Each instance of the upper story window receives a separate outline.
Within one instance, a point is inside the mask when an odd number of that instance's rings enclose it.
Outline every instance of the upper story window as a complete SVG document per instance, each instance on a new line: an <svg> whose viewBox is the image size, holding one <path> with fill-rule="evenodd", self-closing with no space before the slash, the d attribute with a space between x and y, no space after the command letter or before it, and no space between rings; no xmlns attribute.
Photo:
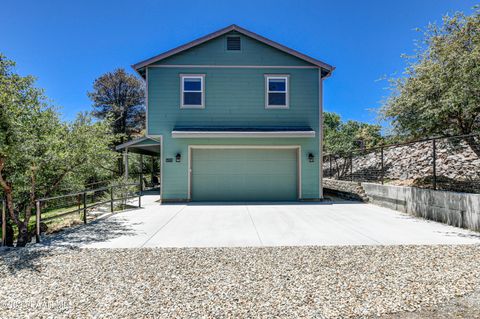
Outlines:
<svg viewBox="0 0 480 319"><path fill-rule="evenodd" d="M241 49L241 38L238 36L227 36L227 50L230 51L240 51Z"/></svg>
<svg viewBox="0 0 480 319"><path fill-rule="evenodd" d="M194 74L190 75L186 74L181 74L181 108L204 108L205 106L204 100L205 100L204 96L205 92L204 87L204 83L205 75L201 74Z"/></svg>
<svg viewBox="0 0 480 319"><path fill-rule="evenodd" d="M265 98L266 104L265 108L289 108L289 91L288 93L289 85L289 79L288 75L266 75L265 78L266 94Z"/></svg>

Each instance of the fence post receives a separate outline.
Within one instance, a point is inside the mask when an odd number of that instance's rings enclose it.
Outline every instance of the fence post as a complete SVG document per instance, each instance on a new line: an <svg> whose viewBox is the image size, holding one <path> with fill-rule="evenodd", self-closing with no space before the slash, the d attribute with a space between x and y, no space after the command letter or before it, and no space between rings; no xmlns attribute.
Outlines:
<svg viewBox="0 0 480 319"><path fill-rule="evenodd" d="M139 189L138 206L140 209L141 205L141 198L143 190L143 187L142 182L143 176L141 172L140 174L140 178Z"/></svg>
<svg viewBox="0 0 480 319"><path fill-rule="evenodd" d="M350 180L353 181L353 153L350 153Z"/></svg>
<svg viewBox="0 0 480 319"><path fill-rule="evenodd" d="M139 207L141 207L141 202L140 204L141 199L140 199L142 191L143 191L143 156L144 155L140 154L140 167L139 188L140 193L139 200Z"/></svg>
<svg viewBox="0 0 480 319"><path fill-rule="evenodd" d="M385 175L384 168L384 149L385 148L381 147L381 183L383 186L384 182Z"/></svg>
<svg viewBox="0 0 480 319"><path fill-rule="evenodd" d="M41 230L40 226L41 220L41 205L40 201L37 200L36 203L36 242L39 243L40 243L41 239Z"/></svg>
<svg viewBox="0 0 480 319"><path fill-rule="evenodd" d="M84 211L83 220L84 224L88 223L87 222L87 207L86 192L84 192L83 195L83 207L84 205L83 210Z"/></svg>
<svg viewBox="0 0 480 319"><path fill-rule="evenodd" d="M338 163L336 160L336 164L337 168L336 166L337 170L337 180L340 180L340 170L337 163Z"/></svg>
<svg viewBox="0 0 480 319"><path fill-rule="evenodd" d="M111 186L110 189L110 208L112 214L114 211L114 199L113 190L113 186Z"/></svg>
<svg viewBox="0 0 480 319"><path fill-rule="evenodd" d="M329 177L331 178L333 177L332 162L332 156L330 153L329 157L330 171Z"/></svg>
<svg viewBox="0 0 480 319"><path fill-rule="evenodd" d="M6 244L6 231L7 227L6 222L7 224L6 217L6 203L4 199L2 201L2 246L5 246Z"/></svg>
<svg viewBox="0 0 480 319"><path fill-rule="evenodd" d="M437 188L437 184L436 167L436 141L435 137L432 141L432 148L433 166L433 189L436 190Z"/></svg>

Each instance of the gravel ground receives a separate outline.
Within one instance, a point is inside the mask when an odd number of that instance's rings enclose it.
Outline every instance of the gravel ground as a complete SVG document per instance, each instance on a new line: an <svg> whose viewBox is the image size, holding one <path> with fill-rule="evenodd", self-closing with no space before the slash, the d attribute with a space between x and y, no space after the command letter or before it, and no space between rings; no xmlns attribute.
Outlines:
<svg viewBox="0 0 480 319"><path fill-rule="evenodd" d="M423 319L427 318L432 319L469 319L480 318L480 289L477 289L476 291L468 295L451 299L436 307L426 307L414 312L401 312L393 314L380 316L381 319Z"/></svg>
<svg viewBox="0 0 480 319"><path fill-rule="evenodd" d="M154 249L64 249L32 248L0 252L0 317L5 318L25 318L28 312L32 317L77 318L89 317L104 318L163 318L182 317L186 318L225 317L245 318L302 317L333 318L362 318L403 311L414 311L438 306L480 288L480 246L349 246L341 247L222 248Z"/></svg>

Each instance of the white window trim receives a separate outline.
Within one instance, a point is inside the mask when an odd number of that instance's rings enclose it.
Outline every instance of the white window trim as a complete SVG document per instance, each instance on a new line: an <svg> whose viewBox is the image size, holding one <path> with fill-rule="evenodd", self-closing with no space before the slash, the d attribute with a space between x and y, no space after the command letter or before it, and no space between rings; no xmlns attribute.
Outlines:
<svg viewBox="0 0 480 319"><path fill-rule="evenodd" d="M290 81L289 80L290 75L280 74L265 74L265 108L268 109L289 109L289 90L290 92L289 85ZM268 95L270 93L284 93L282 92L275 91L271 92L269 90L269 80L272 79L283 79L286 81L285 90L286 98L285 100L286 104L284 105L270 105L268 104L269 100Z"/></svg>
<svg viewBox="0 0 480 319"><path fill-rule="evenodd" d="M204 109L205 107L205 74L180 74L180 102L181 100L180 108L183 109ZM184 91L184 78L197 78L201 79L201 105L185 105L184 102L184 92L199 92L197 91Z"/></svg>

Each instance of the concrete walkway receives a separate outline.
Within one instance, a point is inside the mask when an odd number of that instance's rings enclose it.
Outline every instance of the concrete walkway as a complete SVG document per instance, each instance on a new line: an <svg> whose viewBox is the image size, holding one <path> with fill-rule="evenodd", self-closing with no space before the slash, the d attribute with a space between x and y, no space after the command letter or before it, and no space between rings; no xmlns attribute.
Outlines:
<svg viewBox="0 0 480 319"><path fill-rule="evenodd" d="M181 204L157 204L155 196L147 196L142 199L145 208L131 210L47 237L43 241L43 245L72 245L82 247L115 248L156 247L223 247L246 246L347 245L395 245L476 244L480 244L480 234L434 222L416 218L388 209L369 204L350 202L306 203L295 203Z"/></svg>

